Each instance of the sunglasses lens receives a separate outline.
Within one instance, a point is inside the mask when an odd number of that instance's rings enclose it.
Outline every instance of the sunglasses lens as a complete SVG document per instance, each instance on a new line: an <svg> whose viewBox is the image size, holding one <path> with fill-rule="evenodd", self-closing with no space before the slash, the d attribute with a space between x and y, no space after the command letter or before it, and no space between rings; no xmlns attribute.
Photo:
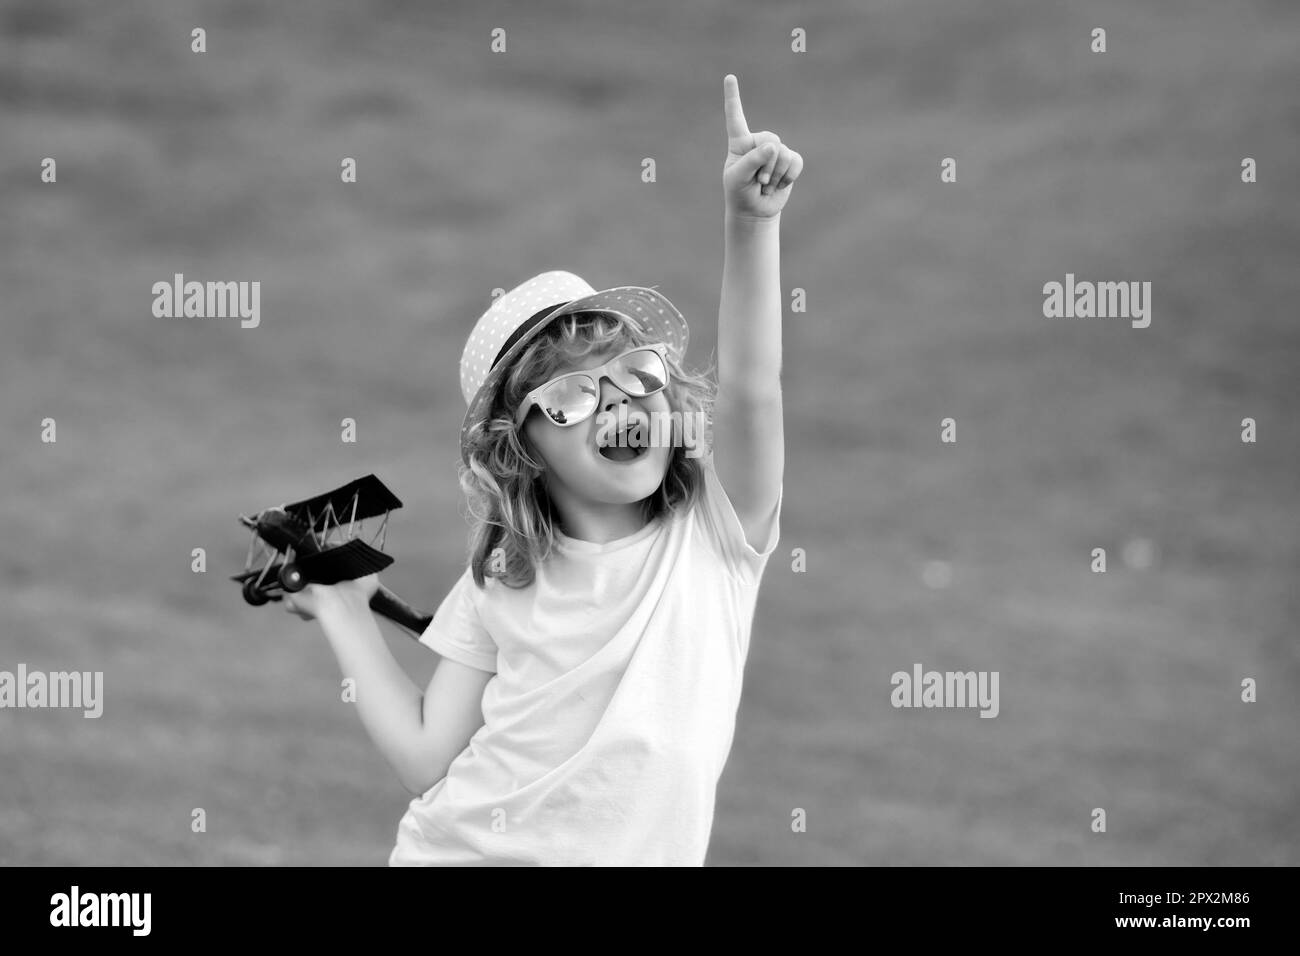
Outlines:
<svg viewBox="0 0 1300 956"><path fill-rule="evenodd" d="M598 393L590 377L583 375L575 375L553 382L538 398L538 404L544 413L557 425L564 425L581 420L590 414L595 408L598 402Z"/></svg>
<svg viewBox="0 0 1300 956"><path fill-rule="evenodd" d="M566 376L551 383L537 397L537 404L552 422L560 426L578 423L593 414L599 401L599 389L592 375L583 373ZM646 397L663 389L667 382L668 370L662 358L654 349L641 349L623 356L610 367L607 373L613 382L630 395L638 397Z"/></svg>
<svg viewBox="0 0 1300 956"><path fill-rule="evenodd" d="M655 393L664 387L667 381L667 370L664 362L658 352L650 349L642 349L624 356L616 362L610 371L610 377L619 387L631 395L642 397Z"/></svg>

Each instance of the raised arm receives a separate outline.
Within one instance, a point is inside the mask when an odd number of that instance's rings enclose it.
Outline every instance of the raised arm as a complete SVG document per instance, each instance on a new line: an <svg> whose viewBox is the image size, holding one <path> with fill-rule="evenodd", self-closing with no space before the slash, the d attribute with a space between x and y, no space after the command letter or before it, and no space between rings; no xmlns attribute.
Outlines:
<svg viewBox="0 0 1300 956"><path fill-rule="evenodd" d="M724 111L728 150L724 168L724 261L719 313L718 348L719 393L714 411L713 440L715 467L752 546L759 546L762 531L775 508L783 476L784 443L780 381L782 301L780 277L780 214L803 167L802 157L769 131L750 133L743 111L735 75L724 77Z"/></svg>

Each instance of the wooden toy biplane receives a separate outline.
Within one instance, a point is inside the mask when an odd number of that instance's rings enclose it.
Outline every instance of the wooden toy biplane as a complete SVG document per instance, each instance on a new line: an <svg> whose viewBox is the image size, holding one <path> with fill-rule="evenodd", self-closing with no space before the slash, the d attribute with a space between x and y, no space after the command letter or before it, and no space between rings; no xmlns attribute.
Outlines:
<svg viewBox="0 0 1300 956"><path fill-rule="evenodd" d="M253 532L244 571L231 579L241 584L244 599L254 607L282 599L283 593L294 593L313 583L328 585L355 579L384 570L395 560L383 552L389 515L403 504L373 473L313 498L263 510L252 516L239 516L239 522ZM404 603L382 585L369 602L371 609L418 636L424 632L432 618ZM364 521L381 516L383 521L366 542Z"/></svg>

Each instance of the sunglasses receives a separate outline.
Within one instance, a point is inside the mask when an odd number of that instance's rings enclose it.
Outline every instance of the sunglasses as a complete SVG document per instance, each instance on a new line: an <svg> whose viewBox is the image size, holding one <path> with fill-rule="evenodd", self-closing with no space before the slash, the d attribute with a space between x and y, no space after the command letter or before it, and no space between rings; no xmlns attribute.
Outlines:
<svg viewBox="0 0 1300 956"><path fill-rule="evenodd" d="M661 343L628 350L596 368L563 374L530 391L521 403L515 417L516 428L526 418L535 403L551 423L560 427L571 427L588 419L598 409L601 379L607 377L621 390L633 397L646 397L662 391L668 383L668 370L665 358L667 347Z"/></svg>

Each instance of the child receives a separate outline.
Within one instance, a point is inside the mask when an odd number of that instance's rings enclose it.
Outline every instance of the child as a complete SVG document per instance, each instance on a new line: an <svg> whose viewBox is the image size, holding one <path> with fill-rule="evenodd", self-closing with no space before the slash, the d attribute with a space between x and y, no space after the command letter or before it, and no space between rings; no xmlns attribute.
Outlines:
<svg viewBox="0 0 1300 956"><path fill-rule="evenodd" d="M547 272L502 295L476 324L461 360L461 386L469 408L462 431L461 482L475 519L469 563L420 639L442 657L423 696L390 654L367 605L378 583L375 576L285 597L290 611L319 620L345 675L356 679L358 711L366 729L415 798L402 818L389 864L703 865L712 824L716 787L730 749L760 578L778 540L783 464L778 220L803 161L771 132L748 132L734 75L723 79L728 152L724 167L725 255L719 321L718 390L682 369L688 327L672 304L652 288L624 287L598 292L570 272ZM691 423L712 420L712 446Z"/></svg>

